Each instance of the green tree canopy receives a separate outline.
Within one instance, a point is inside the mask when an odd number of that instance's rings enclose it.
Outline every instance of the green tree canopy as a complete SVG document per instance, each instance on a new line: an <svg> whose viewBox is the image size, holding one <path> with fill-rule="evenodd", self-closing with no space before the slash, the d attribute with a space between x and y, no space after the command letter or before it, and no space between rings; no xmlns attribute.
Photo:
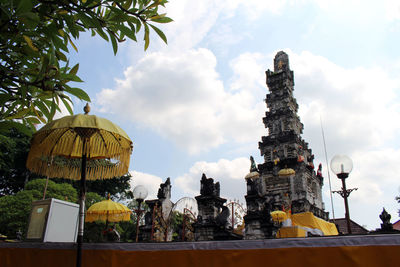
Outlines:
<svg viewBox="0 0 400 267"><path fill-rule="evenodd" d="M25 233L31 209L31 202L37 200L42 199L43 195L43 192L46 180L44 179L36 179L26 184L26 189L19 192L14 195L0 197L0 233L6 235L10 238L16 238L16 233L19 229L25 236ZM77 199L77 191L69 184L57 184L50 180L49 179L46 198L55 198L76 203Z"/></svg>
<svg viewBox="0 0 400 267"><path fill-rule="evenodd" d="M31 136L19 131L14 128L12 128L7 131L0 132L0 196L12 194L16 193L24 188L25 181L37 177L36 175L30 173L25 166L26 160L29 150Z"/></svg>
<svg viewBox="0 0 400 267"><path fill-rule="evenodd" d="M167 0L15 0L0 2L0 129L20 126L12 121L19 118L26 125L32 126L39 123L44 123L52 119L60 104L64 104L71 114L73 113L71 95L85 101L90 101L90 97L82 89L69 86L70 82L82 82L77 75L79 65L70 66L68 58L69 48L78 49L73 41L77 39L82 32L90 31L92 35L98 35L106 41L111 42L114 53L118 51L118 43L130 39L136 41L136 35L142 28L144 32L144 48L148 49L150 28L154 30L161 39L167 42L166 37L162 31L151 23L167 23L173 21L164 14L158 14L159 7L164 6Z"/></svg>

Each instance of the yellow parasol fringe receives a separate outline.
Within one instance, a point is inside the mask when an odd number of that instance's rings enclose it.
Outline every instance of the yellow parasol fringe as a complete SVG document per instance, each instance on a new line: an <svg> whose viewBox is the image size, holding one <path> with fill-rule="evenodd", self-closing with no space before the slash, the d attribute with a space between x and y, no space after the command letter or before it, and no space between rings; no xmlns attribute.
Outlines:
<svg viewBox="0 0 400 267"><path fill-rule="evenodd" d="M30 153L28 154L27 167L33 172L52 177L66 178L78 180L80 179L81 166L79 162L64 164L65 165L50 164L55 157L60 156L79 159L82 157L82 149L83 143L79 135L72 129L67 129L63 128L37 132L32 141ZM111 178L124 175L128 172L130 157L132 150L131 141L116 133L112 133L98 128L95 133L89 138L87 138L87 143L85 151L87 155L88 161L95 159L105 159L114 163L109 166L100 165L98 166L88 166L86 179L90 180ZM70 138L64 138L70 134Z"/></svg>

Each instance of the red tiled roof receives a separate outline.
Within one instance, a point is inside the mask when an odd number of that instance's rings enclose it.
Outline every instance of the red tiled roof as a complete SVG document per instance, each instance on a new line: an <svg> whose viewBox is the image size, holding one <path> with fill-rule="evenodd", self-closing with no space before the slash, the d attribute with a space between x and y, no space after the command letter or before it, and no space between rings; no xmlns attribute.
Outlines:
<svg viewBox="0 0 400 267"><path fill-rule="evenodd" d="M399 220L394 223L393 224L393 229L398 230L400 230L400 220Z"/></svg>
<svg viewBox="0 0 400 267"><path fill-rule="evenodd" d="M335 220L331 219L330 218L330 222L335 223L338 229L339 233L344 234L348 234L346 218L336 218ZM350 222L352 234L357 235L369 234L368 233L369 231L355 222L351 220L350 221Z"/></svg>

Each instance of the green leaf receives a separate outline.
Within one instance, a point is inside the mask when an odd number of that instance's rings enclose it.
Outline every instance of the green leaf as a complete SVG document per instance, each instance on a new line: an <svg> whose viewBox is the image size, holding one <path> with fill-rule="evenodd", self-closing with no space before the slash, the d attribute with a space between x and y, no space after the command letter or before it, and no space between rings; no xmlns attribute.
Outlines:
<svg viewBox="0 0 400 267"><path fill-rule="evenodd" d="M88 96L86 92L79 88L77 88L69 87L68 89L67 87L65 91L75 96L81 100L82 100L86 101L91 102L91 100L89 96Z"/></svg>
<svg viewBox="0 0 400 267"><path fill-rule="evenodd" d="M53 98L53 101L51 103L50 110L50 114L48 120L49 122L52 121L53 118L55 114L56 110L56 103Z"/></svg>
<svg viewBox="0 0 400 267"><path fill-rule="evenodd" d="M35 101L34 105L46 116L46 118L50 119L49 118L50 114L49 110L45 104L43 103L45 102L43 102L39 100L40 101Z"/></svg>
<svg viewBox="0 0 400 267"><path fill-rule="evenodd" d="M72 41L70 37L69 36L68 34L67 36L69 41L72 47L73 47L76 52L78 52L78 50L74 43Z"/></svg>
<svg viewBox="0 0 400 267"><path fill-rule="evenodd" d="M16 13L17 14L19 14L27 12L32 10L33 6L33 4L31 0L20 0L20 1L17 8Z"/></svg>
<svg viewBox="0 0 400 267"><path fill-rule="evenodd" d="M167 17L156 18L152 17L154 18L150 18L150 20L158 23L168 23L174 21L171 18Z"/></svg>
<svg viewBox="0 0 400 267"><path fill-rule="evenodd" d="M67 58L65 55L66 54L64 54L58 50L56 50L56 55L57 59L61 60L65 62L67 62L68 59Z"/></svg>
<svg viewBox="0 0 400 267"><path fill-rule="evenodd" d="M6 103L11 97L11 96L10 94L2 93L0 95L0 106L3 106L5 102Z"/></svg>
<svg viewBox="0 0 400 267"><path fill-rule="evenodd" d="M79 63L75 65L69 72L69 74L71 74L76 75L79 69Z"/></svg>
<svg viewBox="0 0 400 267"><path fill-rule="evenodd" d="M64 16L66 24L67 24L69 30L74 38L77 38L79 36L79 32L78 28L77 28L73 18L72 16Z"/></svg>
<svg viewBox="0 0 400 267"><path fill-rule="evenodd" d="M126 0L124 4L122 4L122 7L125 9L129 9L130 8L132 4L132 0Z"/></svg>
<svg viewBox="0 0 400 267"><path fill-rule="evenodd" d="M165 35L160 29L153 25L149 24L153 29L166 44L167 44L167 39Z"/></svg>
<svg viewBox="0 0 400 267"><path fill-rule="evenodd" d="M36 116L35 118L39 119L40 121L41 122L45 124L46 123L46 119L44 119L41 113L42 112L37 111L39 110L33 109Z"/></svg>
<svg viewBox="0 0 400 267"><path fill-rule="evenodd" d="M30 112L30 108L26 108L24 109L18 111L18 112L13 115L6 117L7 120L18 119L23 118L26 114Z"/></svg>
<svg viewBox="0 0 400 267"><path fill-rule="evenodd" d="M109 41L108 37L104 32L102 29L96 29L95 31L105 40L108 42Z"/></svg>
<svg viewBox="0 0 400 267"><path fill-rule="evenodd" d="M149 45L149 28L147 24L144 24L145 28L144 39L145 43L144 50L146 51Z"/></svg>
<svg viewBox="0 0 400 267"><path fill-rule="evenodd" d="M35 13L31 12L27 12L20 14L19 17L24 19L24 26L29 29L32 29L36 28L40 21L39 15Z"/></svg>
<svg viewBox="0 0 400 267"><path fill-rule="evenodd" d="M130 24L128 23L130 27L134 29L131 29L123 25L124 24L119 25L118 29L119 29L121 33L122 33L126 36L135 41L137 41L135 32L134 25L130 23Z"/></svg>
<svg viewBox="0 0 400 267"><path fill-rule="evenodd" d="M33 135L32 134L32 129L21 123L9 120L10 121L0 121L0 133L2 132L6 132L11 128L15 128L21 132L29 136Z"/></svg>
<svg viewBox="0 0 400 267"><path fill-rule="evenodd" d="M164 14L159 14L149 18L151 20L162 18L166 16L166 13L162 13Z"/></svg>
<svg viewBox="0 0 400 267"><path fill-rule="evenodd" d="M110 37L113 49L114 55L118 54L117 53L118 47L117 41L115 37L111 31L108 32Z"/></svg>
<svg viewBox="0 0 400 267"><path fill-rule="evenodd" d="M61 98L61 99L68 111L69 111L70 115L73 115L73 111L71 106L69 102L64 98Z"/></svg>
<svg viewBox="0 0 400 267"><path fill-rule="evenodd" d="M35 117L28 117L30 118L26 118L26 120L31 124L29 125L40 124L43 122L41 121ZM45 121L44 123L46 123Z"/></svg>

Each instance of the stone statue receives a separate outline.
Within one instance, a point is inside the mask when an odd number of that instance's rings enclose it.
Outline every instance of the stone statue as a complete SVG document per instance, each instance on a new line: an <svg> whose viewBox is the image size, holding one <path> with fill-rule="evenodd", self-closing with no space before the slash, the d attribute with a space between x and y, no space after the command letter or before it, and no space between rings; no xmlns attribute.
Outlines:
<svg viewBox="0 0 400 267"><path fill-rule="evenodd" d="M203 173L201 180L201 185L200 194L203 196L215 196L219 197L220 195L220 186L219 182L218 182L214 184L214 180L211 178L207 178L205 174Z"/></svg>
<svg viewBox="0 0 400 267"><path fill-rule="evenodd" d="M383 207L383 210L379 217L382 221L381 228L383 230L391 230L393 229L393 225L390 222L391 216Z"/></svg>
<svg viewBox="0 0 400 267"><path fill-rule="evenodd" d="M157 198L160 199L170 199L171 195L171 185L170 178L168 177L165 183L160 184L160 187L158 191Z"/></svg>
<svg viewBox="0 0 400 267"><path fill-rule="evenodd" d="M215 220L216 220L216 224L221 227L225 227L224 228L229 224L229 220L230 212L228 207L224 206L222 206L222 210L221 213L218 214Z"/></svg>
<svg viewBox="0 0 400 267"><path fill-rule="evenodd" d="M254 159L253 156L250 156L251 165L250 170L250 172L258 172L258 168L257 167Z"/></svg>
<svg viewBox="0 0 400 267"><path fill-rule="evenodd" d="M318 167L317 174L318 177L322 177L322 164L320 163Z"/></svg>

